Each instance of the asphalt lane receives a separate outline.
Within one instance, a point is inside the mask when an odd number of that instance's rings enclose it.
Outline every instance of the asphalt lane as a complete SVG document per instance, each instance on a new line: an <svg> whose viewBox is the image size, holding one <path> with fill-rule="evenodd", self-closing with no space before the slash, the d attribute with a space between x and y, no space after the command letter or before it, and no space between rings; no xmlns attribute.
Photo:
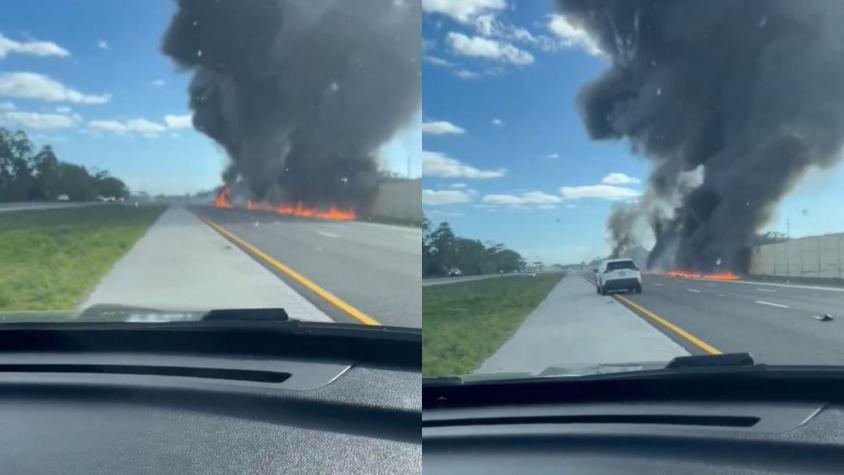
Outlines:
<svg viewBox="0 0 844 475"><path fill-rule="evenodd" d="M844 289L745 282L719 282L651 275L643 275L643 294L621 294L625 298L679 327L722 352L750 352L758 362L773 364L819 364L844 365ZM652 321L655 326L695 355L705 353L682 337L662 325ZM813 316L831 314L833 321L820 321Z"/></svg>
<svg viewBox="0 0 844 475"><path fill-rule="evenodd" d="M193 207L193 212L224 228L284 265L289 267L348 304L385 325L421 328L421 230L417 228L360 222L341 222L293 218L267 212L207 207ZM350 315L275 269L270 269L331 317L340 322L356 322Z"/></svg>

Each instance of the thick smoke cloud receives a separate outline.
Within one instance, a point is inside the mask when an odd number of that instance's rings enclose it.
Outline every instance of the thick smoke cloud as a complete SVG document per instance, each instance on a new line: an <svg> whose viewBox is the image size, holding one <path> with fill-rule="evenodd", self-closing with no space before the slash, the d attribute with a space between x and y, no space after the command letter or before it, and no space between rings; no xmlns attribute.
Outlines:
<svg viewBox="0 0 844 475"><path fill-rule="evenodd" d="M844 131L844 2L833 0L673 0L558 0L559 12L588 32L611 62L604 74L582 89L579 98L583 120L594 139L629 139L635 152L645 155L654 163L646 194L633 209L621 207L607 224L617 252L641 240L630 223L644 220L657 240L650 257L650 265L711 271L717 268L744 271L750 240L771 217L774 207L811 166L829 166L839 159ZM688 178L702 173L702 180Z"/></svg>
<svg viewBox="0 0 844 475"><path fill-rule="evenodd" d="M374 187L377 173L373 152L411 119L420 107L421 51L420 26L421 8L417 0L177 0L178 9L166 33L162 51L194 74L189 90L194 126L224 147L232 161L223 178L229 185L241 177L256 198L304 202L311 205L334 204L350 206L365 204Z"/></svg>

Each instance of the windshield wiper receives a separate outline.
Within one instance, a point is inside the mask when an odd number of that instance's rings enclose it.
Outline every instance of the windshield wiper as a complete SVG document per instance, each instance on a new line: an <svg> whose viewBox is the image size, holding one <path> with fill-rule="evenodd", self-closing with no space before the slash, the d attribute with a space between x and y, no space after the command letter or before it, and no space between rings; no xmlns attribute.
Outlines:
<svg viewBox="0 0 844 475"><path fill-rule="evenodd" d="M757 366L751 354L746 352L736 353L710 355L696 355L675 357L665 367L665 369L696 368L701 367L714 367Z"/></svg>
<svg viewBox="0 0 844 475"><path fill-rule="evenodd" d="M285 322L290 320L289 316L283 308L251 308L249 309L218 309L212 310L206 314L200 320L204 322L215 321L224 321L228 322L235 321L270 321Z"/></svg>

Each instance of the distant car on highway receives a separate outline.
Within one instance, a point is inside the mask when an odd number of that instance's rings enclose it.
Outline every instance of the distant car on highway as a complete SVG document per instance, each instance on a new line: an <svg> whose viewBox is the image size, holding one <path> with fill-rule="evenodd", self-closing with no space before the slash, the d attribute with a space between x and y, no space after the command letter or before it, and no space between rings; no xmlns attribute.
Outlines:
<svg viewBox="0 0 844 475"><path fill-rule="evenodd" d="M626 290L638 293L642 293L641 274L632 259L622 258L624 259L609 259L602 262L596 273L596 292L602 295L606 295L610 290Z"/></svg>
<svg viewBox="0 0 844 475"><path fill-rule="evenodd" d="M69 196L66 194L61 194L57 196L57 201L69 201Z"/></svg>
<svg viewBox="0 0 844 475"><path fill-rule="evenodd" d="M454 268L450 270L447 275L450 277L458 277L462 275L462 271L461 270L457 268Z"/></svg>

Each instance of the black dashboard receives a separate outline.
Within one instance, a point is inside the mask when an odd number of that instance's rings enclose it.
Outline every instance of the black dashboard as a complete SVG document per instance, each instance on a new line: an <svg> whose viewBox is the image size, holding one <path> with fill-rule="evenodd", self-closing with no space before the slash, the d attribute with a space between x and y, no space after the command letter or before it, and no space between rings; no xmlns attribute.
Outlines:
<svg viewBox="0 0 844 475"><path fill-rule="evenodd" d="M22 327L0 330L0 457L3 473L52 473L75 474L151 473L417 473L421 471L420 333L403 329L342 329L303 324L277 331L265 324L185 324L159 325L57 325L46 328Z"/></svg>
<svg viewBox="0 0 844 475"><path fill-rule="evenodd" d="M623 473L627 474L844 473L844 409L841 373L829 371L807 372L767 370L746 372L693 374L677 377L630 377L530 383L440 384L423 388L423 437L425 474L565 473L592 474Z"/></svg>

